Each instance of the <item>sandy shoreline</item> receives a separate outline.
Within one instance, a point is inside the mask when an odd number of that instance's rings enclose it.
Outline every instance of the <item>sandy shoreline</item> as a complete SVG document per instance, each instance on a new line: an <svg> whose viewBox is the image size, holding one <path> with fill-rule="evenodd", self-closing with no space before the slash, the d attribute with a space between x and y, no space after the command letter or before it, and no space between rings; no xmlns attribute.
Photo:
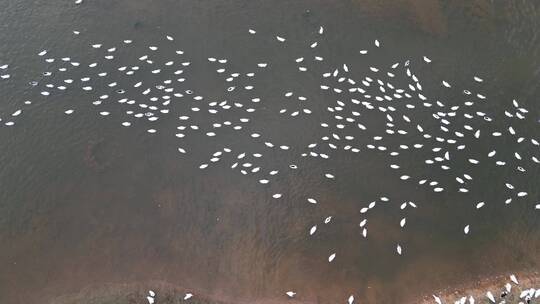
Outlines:
<svg viewBox="0 0 540 304"><path fill-rule="evenodd" d="M79 293L61 296L44 302L50 304L83 304L87 303L98 304L106 303L123 304L147 304L148 291L153 290L156 294L156 304L177 304L182 303L215 304L259 303L263 304L292 303L308 303L294 299L290 299L286 297L271 299L253 299L237 300L227 299L227 295L216 295L207 296L204 292L191 289L185 289L163 281L150 281L152 282L121 284L111 284L86 288ZM433 296L437 296L445 303L454 303L464 297L468 299L471 295L476 301L475 303L490 303L485 295L490 290L497 300L501 300L500 295L506 283L512 283L512 292L505 299L507 304L520 303L519 295L523 289L540 288L540 272L524 272L515 274L519 282L519 286L511 282L510 273L485 278L479 281L461 284L421 296L415 300L406 302L412 304L429 304L436 303ZM182 299L186 293L192 293L194 297L186 301ZM362 303L361 297L354 303ZM344 303L348 300L344 298Z"/></svg>
<svg viewBox="0 0 540 304"><path fill-rule="evenodd" d="M426 294L421 301L414 303L423 304L430 304L435 303L433 295L439 296L443 303L453 303L459 300L463 297L469 298L471 295L476 301L476 303L490 303L485 295L490 290L496 300L503 300L500 296L502 291L504 291L506 283L510 283L512 287L512 291L505 299L507 304L515 303L519 303L519 295L522 290L531 288L540 289L540 272L536 271L529 272L513 273L517 278L519 286L512 282L510 278L511 273L488 277L478 281L465 283L447 288L431 294Z"/></svg>

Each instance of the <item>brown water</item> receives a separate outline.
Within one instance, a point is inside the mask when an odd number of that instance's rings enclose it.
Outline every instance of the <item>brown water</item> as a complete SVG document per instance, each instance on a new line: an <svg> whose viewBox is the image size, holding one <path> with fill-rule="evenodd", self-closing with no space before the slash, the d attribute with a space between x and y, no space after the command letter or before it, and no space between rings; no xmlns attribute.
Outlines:
<svg viewBox="0 0 540 304"><path fill-rule="evenodd" d="M88 0L79 7L68 1L4 1L0 2L0 63L9 62L12 80L0 82L0 113L13 113L24 100L34 100L14 127L0 130L0 303L143 303L146 288L158 291L158 303L177 303L186 291L195 293L194 301L234 303L280 303L291 300L306 303L344 303L351 293L362 303L402 303L455 284L512 271L538 270L540 261L540 214L533 207L540 200L538 188L539 166L532 166L518 181L530 195L526 200L504 205L506 175L488 168L478 170L471 192L466 196L452 192L438 195L413 183L405 185L388 166L388 156L368 151L359 155L337 150L327 162L299 158L302 148L322 136L318 123L327 119L328 96L318 90L320 73L347 63L355 72L372 65L388 66L395 62L427 55L435 61L428 69L418 69L425 90L448 101L462 97L441 91L440 79L450 79L456 87L465 88L473 74L484 76L483 92L489 95L488 111L502 112L514 97L530 111L528 120L518 126L530 136L538 137L540 112L537 97L540 92L540 8L535 1L515 1L510 4L487 1L202 1ZM185 87L220 101L224 84L207 66L206 57L228 58L233 71L249 72L254 64L270 57L274 68L258 78L257 95L268 102L253 117L249 132L261 132L278 142L295 146L291 151L270 154L260 162L264 168L280 168L279 178L267 187L230 169L230 163L222 163L202 171L197 167L215 151L226 146L236 152L267 153L251 141L247 132L225 131L219 139L211 140L203 136L187 138L184 144L191 151L188 157L180 156L174 135L178 114L159 121L159 133L149 136L146 125L134 128L120 128L121 118L101 119L85 93L70 93L45 100L27 82L39 78L46 66L36 55L42 48L89 63L94 59L88 44L120 45L123 39L133 39L143 45L159 44L162 50L173 50L161 45L163 34L175 35L175 43L191 62ZM305 45L322 24L326 30L320 53L326 59L320 69L300 78L290 61L306 53ZM278 120L271 114L282 107L280 98L288 88L308 97L313 108L320 110L311 117L288 121ZM391 199L370 212L368 240L361 236L359 209L383 195ZM416 167L426 157L412 153L401 158L412 174L430 174L429 169ZM367 59L358 56L358 51L372 44L375 38L383 42L383 49ZM420 208L408 210L405 231L398 224L403 215L398 205L412 199ZM268 38L254 43L246 32L251 27ZM287 37L287 49L273 43L275 34ZM338 183L319 178L322 172L335 172ZM499 153L513 153L513 145L503 141ZM78 115L67 118L62 111L76 105ZM479 212L473 207L480 199L491 203ZM402 257L394 252L398 241L405 248ZM123 59L131 60L141 55L125 51ZM215 121L200 115L198 122L208 125ZM317 206L306 203L306 197L318 197ZM317 223L318 232L309 238L308 229ZM291 290L298 293L294 300L287 299L285 292ZM471 223L472 234L465 236L462 227ZM299 170L286 170L291 161L301 166ZM270 197L276 191L285 194L279 201ZM476 148L485 149L493 142L480 142ZM333 251L338 254L331 264L326 260ZM171 297L160 302L160 290ZM325 226L322 219L332 215L332 222ZM432 173L443 181L446 177L437 171ZM74 39L71 30L82 31ZM74 71L73 78L85 76Z"/></svg>

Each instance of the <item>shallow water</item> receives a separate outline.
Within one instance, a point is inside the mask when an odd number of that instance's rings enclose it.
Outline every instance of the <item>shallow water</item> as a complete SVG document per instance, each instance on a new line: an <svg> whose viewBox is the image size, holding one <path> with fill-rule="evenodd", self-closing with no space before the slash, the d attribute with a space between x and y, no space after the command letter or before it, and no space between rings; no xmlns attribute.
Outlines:
<svg viewBox="0 0 540 304"><path fill-rule="evenodd" d="M461 89L470 89L474 74L485 79L480 90L489 97L482 110L500 116L514 98L529 110L528 120L513 125L523 133L538 139L540 111L537 100L540 89L540 6L533 1L518 1L509 4L487 1L341 1L87 1L78 6L69 1L7 1L0 2L0 64L9 62L12 79L0 82L2 121L26 100L33 100L13 127L0 127L0 303L62 303L66 297L80 303L108 303L145 289L175 290L179 297L191 290L197 299L229 303L280 303L288 300L284 292L294 290L298 301L308 303L344 303L351 293L362 303L401 303L452 285L510 271L538 270L540 261L540 214L533 206L539 202L539 166L530 165L526 174L516 175L514 167L496 170L491 167L476 168L468 195L449 191L438 195L415 183L404 183L389 166L389 155L364 149L359 155L337 149L328 160L299 157L306 146L328 133L318 125L333 116L325 110L337 97L319 90L320 75L346 63L355 76L362 77L370 65L384 67L411 58L425 91L449 104L464 99ZM181 141L174 136L179 116L187 110L184 104L174 104L169 116L127 128L121 127L123 109L112 103L97 110L89 96L77 90L44 98L28 81L49 82L40 74L51 67L35 54L47 48L53 57L68 56L85 64L100 60L89 45L95 43L118 47L116 63L105 70L114 78L116 67L133 63L153 45L161 47L155 62L166 62L180 48L191 65L185 68L186 81L179 86L205 96L205 101L264 99L245 131L222 130L219 137L193 136ZM247 74L260 62L272 62L269 70L256 76L255 92L225 96L227 86L206 57L228 58L227 69ZM266 154L259 166L281 170L271 185L262 185L254 178L229 169L236 154L242 152ZM452 175L420 165L429 156L412 152L399 157L410 175L431 176L441 181L454 179ZM291 104L282 95L289 90L306 97L314 115L284 120L274 113ZM316 54L308 48L321 24L326 29L316 53L325 58L321 65L301 75L294 65L294 58ZM502 138L467 142L471 150L484 154L497 144L499 154L514 154L514 141ZM379 204L369 216L369 238L363 238L358 224L364 217L358 211L383 195L391 201ZM290 151L270 152L249 137L251 132L260 132L274 141L292 146ZM509 175L529 196L505 206L508 190L503 186ZM384 127L384 119L362 112L364 120L377 127L357 139L363 147ZM203 171L197 167L222 147L230 147L235 154ZM197 123L210 127L213 122L243 117L244 113L232 112L216 118L194 114ZM404 230L398 224L404 213L397 207L404 201L415 201L420 207L406 210L407 224ZM383 47L365 57L357 51L372 47L377 38ZM445 78L460 90L448 91L440 87L440 81ZM133 50L121 49L123 39L134 39ZM70 78L84 78L85 70L69 71ZM108 298L103 286L121 286ZM336 181L320 178L324 172L335 172ZM430 66L420 65L423 54L434 60ZM97 113L105 108L116 114L103 118ZM178 153L179 143L190 150L187 157ZM276 43L275 34L287 37L287 44ZM539 155L537 148L520 151L525 155ZM157 133L150 136L145 129L158 124ZM488 205L479 211L473 206L483 199ZM404 255L396 255L396 243L404 245ZM106 88L106 81L92 80L95 87ZM175 36L174 44L165 44L164 35ZM307 204L306 197L317 197L318 205ZM309 237L309 228L317 223L317 234ZM462 227L471 224L471 234L464 236ZM69 108L77 109L71 117L62 113ZM254 38L246 32L249 27L258 30ZM426 110L418 116L429 125ZM332 252L338 253L331 264L326 260ZM165 80L166 74L144 78ZM284 194L278 201L270 196L277 192ZM298 170L287 169L291 162L299 166ZM321 223L329 215L332 223ZM418 140L410 136L407 145Z"/></svg>

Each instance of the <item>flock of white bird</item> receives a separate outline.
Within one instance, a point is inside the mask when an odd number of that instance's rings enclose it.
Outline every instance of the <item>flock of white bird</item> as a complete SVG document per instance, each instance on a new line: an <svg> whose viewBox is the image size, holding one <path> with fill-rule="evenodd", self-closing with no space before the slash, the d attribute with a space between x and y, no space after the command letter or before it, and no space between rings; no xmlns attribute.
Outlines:
<svg viewBox="0 0 540 304"><path fill-rule="evenodd" d="M510 274L510 282L505 283L499 292L495 292L487 291L481 299L477 299L473 296L462 296L452 302L455 304L466 304L485 303L504 304L508 303L509 304L513 303L526 304L537 303L533 300L540 298L540 288L529 288L531 287L522 288L517 278L514 274ZM444 303L439 296L433 294L433 298L436 304L442 304Z"/></svg>
<svg viewBox="0 0 540 304"><path fill-rule="evenodd" d="M475 180L475 171L498 170L506 176L502 187L507 188L507 196L501 202L473 201L474 210L500 203L508 205L519 200L531 202L526 186L516 183L513 179L527 173L531 167L540 165L539 141L516 126L528 118L529 111L516 100L509 101L504 113L491 113L485 110L490 102L488 94L483 91L484 79L475 75L466 87L454 86L450 80L440 80L440 90L449 90L460 95L459 101L445 102L424 91L421 80L415 73L415 67L429 65L433 61L425 56L419 59L393 63L387 66L370 66L361 71L354 71L345 63L320 74L320 93L328 103L324 114L319 112L321 136L303 148L269 139L263 132L241 132L249 128L253 114L267 102L256 93L256 76L272 68L272 59L260 61L249 73L230 71L227 58L207 57L208 64L228 85L220 101L212 100L184 85L191 69L195 69L180 48L164 57L160 51L177 45L174 36L166 35L157 43L146 45L127 39L108 46L98 42L88 43L94 57L91 61L58 55L60 51L45 49L36 53L47 67L39 79L29 83L37 92L35 100L25 100L20 108L0 118L0 123L7 127L13 127L28 105L38 101L51 100L66 93L84 94L97 110L98 116L104 119L118 119L119 128L131 128L141 121L150 137L159 131L159 120L171 117L178 121L175 133L179 153L187 157L191 149L183 143L190 136L206 136L217 141L222 130L233 129L269 153L296 152L298 157L325 160L331 159L339 149L355 154L376 153L388 156L388 167L396 172L396 178L404 183L417 184L435 193L447 192L468 193ZM228 160L230 169L255 178L262 185L270 184L284 170L297 170L301 165L291 161L286 168L264 168L260 164L266 153L250 153L226 146L210 154L207 161L197 164L202 171ZM288 105L275 114L282 119L295 119L300 116L309 116L316 112L302 93L285 89L280 94ZM317 29L313 40L306 42L306 55L290 59L300 73L312 72L317 64L326 60L316 52L324 40L325 31L322 26ZM368 214L379 204L391 204L389 197L382 196L360 208L359 234L368 238ZM427 168L425 176L414 176L401 167L409 167L410 155L426 155L424 163L413 165ZM358 57L364 57L384 47L381 41L375 40L370 46L358 51ZM419 206L415 201L405 201L394 204L402 211L413 210ZM0 66L1 81L12 81L8 63ZM321 178L339 183L339 174L330 170L322 174ZM140 53L134 62L125 63L117 53L127 54ZM78 106L75 101L71 107L58 109L68 116L76 114ZM403 243L396 242L395 253L402 256L407 251ZM236 120L221 119L223 113L241 113ZM274 43L287 44L289 39L274 34ZM327 261L331 263L340 257L337 252L329 252ZM239 91L253 97L231 101ZM451 182L436 179L442 172L453 177ZM470 223L462 228L465 235L475 231ZM316 223L307 229L313 236L320 228ZM407 217L403 216L398 224L402 230L407 224ZM316 205L320 200L307 196L307 203ZM270 195L277 200L285 197L281 191ZM262 35L250 27L245 35ZM151 290L147 301L152 304L155 294ZM333 216L322 218L322 223L329 224ZM532 203L532 209L540 210L540 203ZM296 291L286 291L288 297L295 297ZM183 106L181 114L170 111ZM72 31L75 37L83 36L80 31ZM83 73L82 77L69 76L73 73ZM351 295L347 302L352 304L355 297ZM368 121L385 125L371 126ZM486 141L492 147L486 151ZM184 299L188 300L193 294L187 294ZM534 298L529 292L525 297Z"/></svg>

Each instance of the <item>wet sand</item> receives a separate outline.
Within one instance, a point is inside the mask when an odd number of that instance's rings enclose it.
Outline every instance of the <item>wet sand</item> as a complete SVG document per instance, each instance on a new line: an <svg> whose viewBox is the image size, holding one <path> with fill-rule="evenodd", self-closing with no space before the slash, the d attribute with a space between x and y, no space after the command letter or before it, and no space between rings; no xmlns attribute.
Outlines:
<svg viewBox="0 0 540 304"><path fill-rule="evenodd" d="M438 296L445 303L452 303L463 297L469 298L471 295L476 301L476 303L487 303L489 302L486 296L487 291L491 291L496 300L506 300L506 303L511 304L517 303L524 300L519 298L521 291L532 288L536 289L540 289L540 273L536 271L529 272L515 273L519 284L518 286L510 280L510 273L492 277L488 277L473 281L463 283L457 286L454 286L432 293ZM511 293L503 298L499 297L505 289L505 283L510 283L512 287ZM434 299L432 295L426 295L423 301L414 302L420 304L430 304L434 303ZM532 303L537 303L533 301Z"/></svg>
<svg viewBox="0 0 540 304"><path fill-rule="evenodd" d="M286 303L301 304L312 304L321 303L317 300L306 301L291 299L284 296L274 298L247 300L235 300L227 301L222 299L227 295L205 296L197 290L185 289L166 282L152 281L153 282L122 284L112 284L101 286L87 287L83 290L75 294L66 295L49 300L46 304L104 304L108 303L121 304L146 304L149 290L156 292L156 302L164 304L177 304L186 302L183 298L187 292L195 295L188 302L198 304L243 304L247 303L268 304ZM518 303L521 291L530 288L540 289L540 273L536 272L516 273L519 285L514 284L510 279L508 274L485 278L449 287L415 299L400 300L399 303L410 304L431 304L435 303L432 295L436 295L445 303L452 303L463 297L473 297L477 303L488 302L486 295L487 291L491 291L496 298L503 300L500 296L506 283L510 283L512 287L512 292L503 299L509 304ZM357 298L356 303L365 303L365 301Z"/></svg>

